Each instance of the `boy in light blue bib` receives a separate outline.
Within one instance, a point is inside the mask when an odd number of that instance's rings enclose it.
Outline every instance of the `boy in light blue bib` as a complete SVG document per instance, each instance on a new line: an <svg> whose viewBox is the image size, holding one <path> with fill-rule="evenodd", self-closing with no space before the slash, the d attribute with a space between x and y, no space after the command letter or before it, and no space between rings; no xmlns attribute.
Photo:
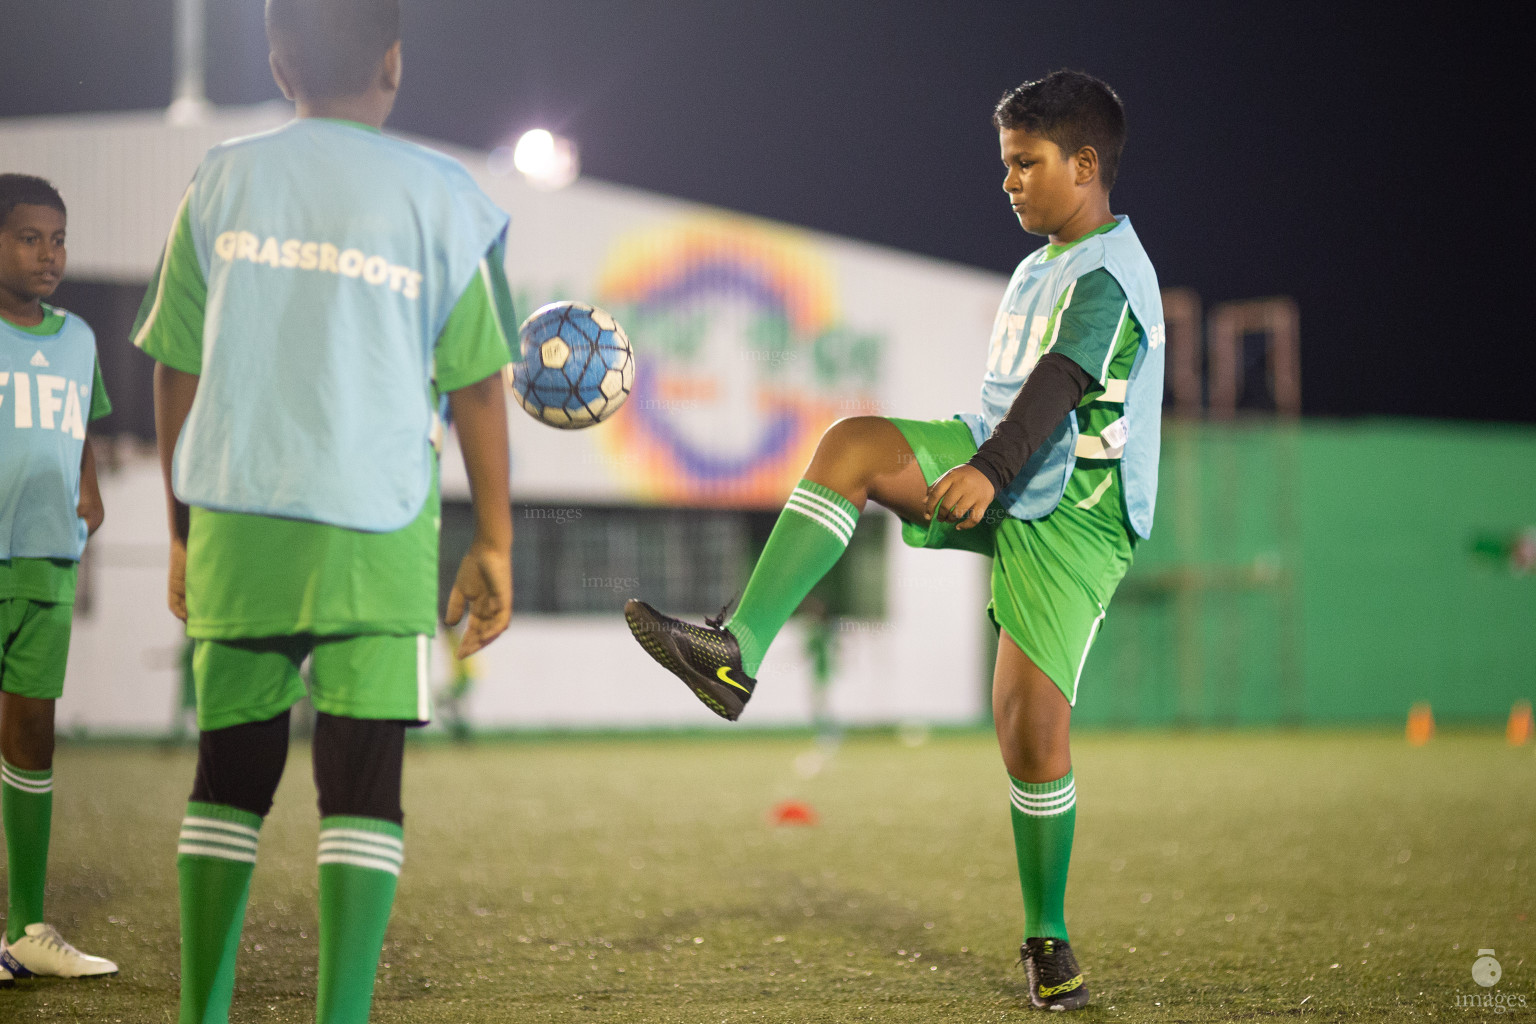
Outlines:
<svg viewBox="0 0 1536 1024"><path fill-rule="evenodd" d="M310 659L308 693L317 713L313 751L320 808L318 1022L365 1022L405 849L401 785L405 728L429 720L429 644L437 624L439 398L447 395L470 477L477 530L449 600L449 621L471 615L459 652L466 657L501 633L510 615L510 513L503 366L510 362L511 305L502 267L507 219L455 160L381 133L402 76L398 0L269 0L266 10L273 74L299 116L280 129L218 145L205 156L177 212L159 270L145 298L133 340L156 360L156 409L173 526L169 602L192 638L200 757L178 844L182 944L181 1021L225 1021L260 832L286 761L290 707L306 693L298 666Z"/></svg>
<svg viewBox="0 0 1536 1024"><path fill-rule="evenodd" d="M7 847L8 895L4 935L0 940L0 985L33 975L79 977L114 974L118 967L110 961L79 952L42 919L52 806L55 702L63 693L78 565L88 536L101 525L103 514L87 424L111 412L97 362L94 332L82 319L41 301L52 295L64 274L66 213L60 194L44 180L22 174L0 174L0 807Z"/></svg>

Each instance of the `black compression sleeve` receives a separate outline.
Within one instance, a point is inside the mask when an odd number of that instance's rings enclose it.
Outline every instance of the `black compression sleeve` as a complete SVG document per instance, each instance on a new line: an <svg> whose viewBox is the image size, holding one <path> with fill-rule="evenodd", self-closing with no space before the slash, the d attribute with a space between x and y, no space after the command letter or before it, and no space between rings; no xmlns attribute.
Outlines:
<svg viewBox="0 0 1536 1024"><path fill-rule="evenodd" d="M317 712L313 745L313 769L322 817L343 815L375 818L402 824L401 795L405 723L397 720L356 719Z"/></svg>
<svg viewBox="0 0 1536 1024"><path fill-rule="evenodd" d="M191 801L226 805L264 817L269 811L286 762L289 742L289 712L285 710L273 718L200 733L197 765Z"/></svg>
<svg viewBox="0 0 1536 1024"><path fill-rule="evenodd" d="M1057 353L1048 353L1039 360L1002 420L968 463L984 475L1000 495L1067 414L1076 407L1096 381L1070 357Z"/></svg>

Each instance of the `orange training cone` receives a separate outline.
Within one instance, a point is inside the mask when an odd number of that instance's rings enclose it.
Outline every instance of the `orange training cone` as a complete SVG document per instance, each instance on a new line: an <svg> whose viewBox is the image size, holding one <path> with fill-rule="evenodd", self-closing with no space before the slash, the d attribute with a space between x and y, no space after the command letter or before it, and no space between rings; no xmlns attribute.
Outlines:
<svg viewBox="0 0 1536 1024"><path fill-rule="evenodd" d="M785 800L775 805L769 812L769 821L776 825L816 825L819 819L813 808L809 805L799 801L791 800Z"/></svg>
<svg viewBox="0 0 1536 1024"><path fill-rule="evenodd" d="M1415 746L1422 746L1428 743L1433 736L1435 727L1432 712L1428 702L1419 702L1412 705L1408 716L1406 733L1409 744Z"/></svg>
<svg viewBox="0 0 1536 1024"><path fill-rule="evenodd" d="M1528 701L1522 700L1513 705L1506 728L1506 739L1510 746L1521 746L1530 741L1536 729L1536 724L1533 720L1532 704Z"/></svg>

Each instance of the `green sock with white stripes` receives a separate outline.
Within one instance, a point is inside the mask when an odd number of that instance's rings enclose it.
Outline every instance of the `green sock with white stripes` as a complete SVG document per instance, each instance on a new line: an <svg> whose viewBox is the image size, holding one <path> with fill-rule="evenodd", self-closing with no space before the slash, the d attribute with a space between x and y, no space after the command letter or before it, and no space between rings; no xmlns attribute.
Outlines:
<svg viewBox="0 0 1536 1024"><path fill-rule="evenodd" d="M744 668L748 675L755 676L771 642L818 581L830 570L847 547L860 513L848 499L830 488L802 478L792 492L749 579L737 610L725 625L740 643Z"/></svg>
<svg viewBox="0 0 1536 1024"><path fill-rule="evenodd" d="M235 966L262 821L258 815L222 804L189 802L180 835L177 863L180 897L182 975L179 1024L201 1024L226 1021L234 989Z"/></svg>
<svg viewBox="0 0 1536 1024"><path fill-rule="evenodd" d="M364 1024L368 1020L376 973L403 858L403 831L399 825L382 819L338 815L322 818L318 853L320 897L319 959L317 1024Z"/></svg>
<svg viewBox="0 0 1536 1024"><path fill-rule="evenodd" d="M24 936L26 925L43 921L43 914L48 850L50 841L53 778L51 769L27 771L0 760L0 815L3 819L8 869L8 905L6 923L6 941L14 942Z"/></svg>
<svg viewBox="0 0 1536 1024"><path fill-rule="evenodd" d="M1075 825L1075 785L1070 771L1060 779L1043 783L1024 783L1010 777L1013 832L1025 912L1025 938L1046 937L1069 941L1064 914L1065 893Z"/></svg>

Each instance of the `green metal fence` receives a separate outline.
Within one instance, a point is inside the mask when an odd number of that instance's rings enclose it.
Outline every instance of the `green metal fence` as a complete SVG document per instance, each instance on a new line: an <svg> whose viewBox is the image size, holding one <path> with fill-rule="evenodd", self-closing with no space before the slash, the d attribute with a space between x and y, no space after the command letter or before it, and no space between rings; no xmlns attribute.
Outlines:
<svg viewBox="0 0 1536 1024"><path fill-rule="evenodd" d="M1411 702L1428 701L1441 721L1502 721L1516 700L1536 697L1536 575L1523 573L1501 554L1509 541L1536 524L1536 431L1531 428L1390 421L1266 423L1166 423L1156 531L1139 549L1086 666L1075 717L1080 725L1260 725L1403 721Z"/></svg>

